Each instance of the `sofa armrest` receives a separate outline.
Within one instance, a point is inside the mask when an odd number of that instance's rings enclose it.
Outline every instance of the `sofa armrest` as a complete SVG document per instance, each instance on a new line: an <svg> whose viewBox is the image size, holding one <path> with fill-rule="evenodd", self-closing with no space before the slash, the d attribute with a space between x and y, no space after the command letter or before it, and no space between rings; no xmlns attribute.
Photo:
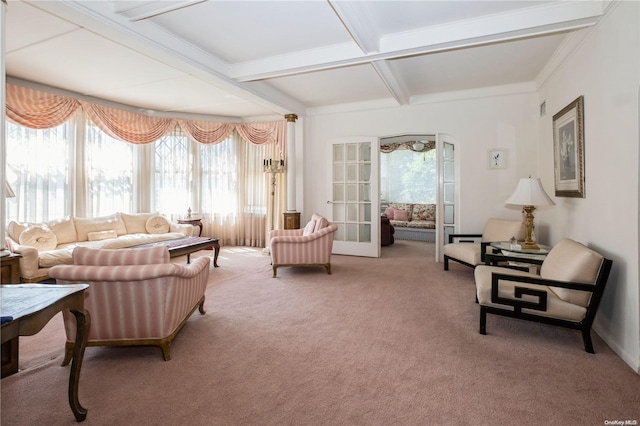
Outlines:
<svg viewBox="0 0 640 426"><path fill-rule="evenodd" d="M188 224L180 224L169 221L170 227L170 231L168 232L177 232L182 234L186 237L192 236L194 231L194 227L192 225Z"/></svg>
<svg viewBox="0 0 640 426"><path fill-rule="evenodd" d="M10 245L9 249L13 252L22 255L19 260L21 276L30 278L38 275L39 265L39 251L34 247L18 244L11 240L7 239Z"/></svg>
<svg viewBox="0 0 640 426"><path fill-rule="evenodd" d="M203 257L199 257L191 262L190 264L173 264L174 268L173 276L174 275L180 278L190 278L195 276L201 273L205 269L210 268L211 258L207 256Z"/></svg>
<svg viewBox="0 0 640 426"><path fill-rule="evenodd" d="M270 242L272 246L276 244L282 243L286 243L301 244L310 242L316 240L325 236L337 230L337 225L332 224L315 232L306 236L294 234L285 234L280 236L276 236L271 238Z"/></svg>

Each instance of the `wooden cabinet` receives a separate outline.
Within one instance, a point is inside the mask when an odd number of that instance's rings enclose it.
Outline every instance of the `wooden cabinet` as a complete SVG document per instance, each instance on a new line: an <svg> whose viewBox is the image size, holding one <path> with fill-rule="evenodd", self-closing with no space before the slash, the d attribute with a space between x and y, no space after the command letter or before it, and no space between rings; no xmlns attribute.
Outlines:
<svg viewBox="0 0 640 426"><path fill-rule="evenodd" d="M4 256L0 258L0 278L2 284L16 284L20 283L20 271L19 260L22 256L18 254L12 253L10 255Z"/></svg>

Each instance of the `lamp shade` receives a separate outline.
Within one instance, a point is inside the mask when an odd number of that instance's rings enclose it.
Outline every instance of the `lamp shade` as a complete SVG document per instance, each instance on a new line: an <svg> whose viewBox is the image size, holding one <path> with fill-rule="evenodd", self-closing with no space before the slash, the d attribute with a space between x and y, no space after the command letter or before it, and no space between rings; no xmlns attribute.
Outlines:
<svg viewBox="0 0 640 426"><path fill-rule="evenodd" d="M14 198L15 196L15 194L10 185L7 180L6 182L5 180L5 194L6 198Z"/></svg>
<svg viewBox="0 0 640 426"><path fill-rule="evenodd" d="M515 190L509 198L504 202L507 204L526 206L538 206L553 205L555 204L547 194L546 194L539 178L521 178Z"/></svg>

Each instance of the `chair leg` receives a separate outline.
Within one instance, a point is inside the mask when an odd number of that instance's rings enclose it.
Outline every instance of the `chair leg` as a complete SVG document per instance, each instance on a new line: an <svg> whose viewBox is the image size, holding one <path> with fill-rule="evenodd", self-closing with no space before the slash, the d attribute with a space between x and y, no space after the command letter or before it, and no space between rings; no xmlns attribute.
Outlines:
<svg viewBox="0 0 640 426"><path fill-rule="evenodd" d="M486 310L484 306L480 306L480 325L479 330L480 334L485 335L486 335Z"/></svg>
<svg viewBox="0 0 640 426"><path fill-rule="evenodd" d="M65 366L69 364L73 357L73 351L75 346L73 342L68 342L68 340L65 344L65 351L64 358L61 364L61 366Z"/></svg>
<svg viewBox="0 0 640 426"><path fill-rule="evenodd" d="M274 264L272 268L273 270L273 276L275 279L277 272L277 266L275 265Z"/></svg>
<svg viewBox="0 0 640 426"><path fill-rule="evenodd" d="M590 328L584 328L581 330L584 343L584 347L586 352L594 354L595 353L593 347L590 331Z"/></svg>
<svg viewBox="0 0 640 426"><path fill-rule="evenodd" d="M330 263L328 264L326 264L325 267L328 274L331 274L331 267Z"/></svg>
<svg viewBox="0 0 640 426"><path fill-rule="evenodd" d="M445 255L444 258L444 270L447 271L449 270L449 257Z"/></svg>

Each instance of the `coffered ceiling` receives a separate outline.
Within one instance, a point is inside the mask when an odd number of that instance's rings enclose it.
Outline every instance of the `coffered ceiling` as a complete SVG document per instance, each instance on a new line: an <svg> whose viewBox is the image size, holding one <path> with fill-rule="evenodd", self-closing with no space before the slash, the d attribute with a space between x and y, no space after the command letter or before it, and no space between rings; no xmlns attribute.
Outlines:
<svg viewBox="0 0 640 426"><path fill-rule="evenodd" d="M25 80L162 114L193 114L231 121L252 120L292 113L300 115L319 114L328 111L410 105L473 90L519 90L533 85L565 45L568 35L595 24L602 15L606 1L340 1L336 0L278 1L158 0L151 1L47 0L9 0L5 8L5 63L9 81Z"/></svg>

